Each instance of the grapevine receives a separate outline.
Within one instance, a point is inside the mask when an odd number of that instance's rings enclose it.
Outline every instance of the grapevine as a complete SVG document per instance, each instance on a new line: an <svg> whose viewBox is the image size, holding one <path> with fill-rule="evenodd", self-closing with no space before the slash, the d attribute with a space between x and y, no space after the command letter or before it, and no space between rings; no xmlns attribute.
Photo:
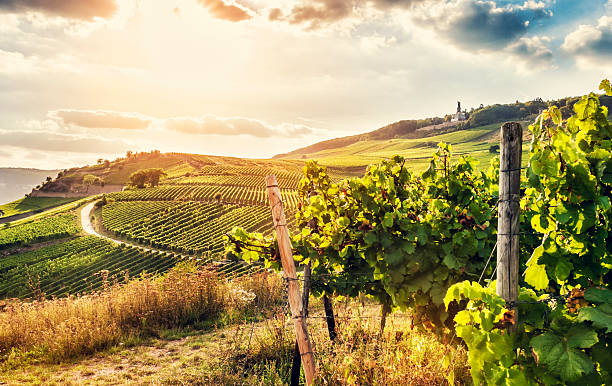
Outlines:
<svg viewBox="0 0 612 386"><path fill-rule="evenodd" d="M611 235L612 159L612 126L607 118L608 112L594 93L584 97L574 105L574 114L565 121L555 105L543 112L530 128L533 138L530 146L525 195L521 204L524 214L522 228L539 235L539 244L533 250L523 249L525 266L518 304L518 325L516 334L506 335L504 321L515 323L514 317L505 317L512 305L506 304L491 289L467 282L454 285L447 293L446 302L468 299L468 307L455 318L458 334L468 344L471 369L475 383L497 384L510 380L516 384L554 384L599 385L612 383L612 288L612 260L610 256ZM609 81L603 81L600 88L612 96Z"/></svg>

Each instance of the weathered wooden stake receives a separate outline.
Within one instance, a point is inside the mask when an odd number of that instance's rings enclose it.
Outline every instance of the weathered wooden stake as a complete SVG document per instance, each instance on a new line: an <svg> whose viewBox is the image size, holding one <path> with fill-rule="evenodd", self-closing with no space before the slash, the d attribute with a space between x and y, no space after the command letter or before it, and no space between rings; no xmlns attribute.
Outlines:
<svg viewBox="0 0 612 386"><path fill-rule="evenodd" d="M303 278L302 299L304 314L305 317L307 317L309 313L309 299L311 283L311 266L310 262L304 266ZM301 358L298 342L296 339L293 356L290 385L293 386L299 386Z"/></svg>
<svg viewBox="0 0 612 386"><path fill-rule="evenodd" d="M287 225L277 181L275 176L267 176L266 179L267 193L268 193L274 226L276 230L278 243L283 269L285 276L288 281L288 292L289 302L294 322L298 344L307 385L312 385L316 375L315 365L312 345L310 341L306 325L303 304L299 291L299 286Z"/></svg>
<svg viewBox="0 0 612 386"><path fill-rule="evenodd" d="M380 333L380 338L382 338L386 324L386 319L388 315L391 311L391 305L386 302L382 304L381 309Z"/></svg>
<svg viewBox="0 0 612 386"><path fill-rule="evenodd" d="M510 333L515 331L518 321L518 310L516 306L518 295L519 249L520 183L522 146L522 126L516 122L508 122L501 127L500 161L499 192L497 253L497 282L496 293L508 303L512 304L512 309L514 313L514 323L509 329Z"/></svg>
<svg viewBox="0 0 612 386"><path fill-rule="evenodd" d="M325 314L326 314L326 320L330 339L333 343L337 336L335 318L333 311L333 307L332 302L329 296L326 293L323 297Z"/></svg>

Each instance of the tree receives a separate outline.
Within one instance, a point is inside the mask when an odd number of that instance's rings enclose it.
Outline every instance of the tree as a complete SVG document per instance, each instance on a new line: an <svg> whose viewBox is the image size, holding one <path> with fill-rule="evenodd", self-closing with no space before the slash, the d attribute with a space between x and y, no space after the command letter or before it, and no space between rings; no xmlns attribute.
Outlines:
<svg viewBox="0 0 612 386"><path fill-rule="evenodd" d="M52 177L51 176L47 176L46 178L46 182L50 182L52 179Z"/></svg>
<svg viewBox="0 0 612 386"><path fill-rule="evenodd" d="M108 168L109 166L110 168L110 161L108 160L104 160L104 167Z"/></svg>
<svg viewBox="0 0 612 386"><path fill-rule="evenodd" d="M130 175L130 185L134 186L138 188L144 188L147 180L147 176L146 175L145 170L138 170Z"/></svg>
<svg viewBox="0 0 612 386"><path fill-rule="evenodd" d="M130 185L135 186L138 188L144 188L147 183L152 187L159 185L159 181L161 177L168 175L160 168L151 168L149 169L141 169L135 172L130 175Z"/></svg>
<svg viewBox="0 0 612 386"><path fill-rule="evenodd" d="M167 176L167 174L160 168L154 168L150 169L146 169L148 180L150 183L151 187L153 187L159 185L159 181L162 176Z"/></svg>
<svg viewBox="0 0 612 386"><path fill-rule="evenodd" d="M100 185L102 184L102 180L100 177L90 174L88 174L83 177L83 184L88 186L91 185Z"/></svg>
<svg viewBox="0 0 612 386"><path fill-rule="evenodd" d="M126 153L126 158L128 159L132 158L133 154L134 153L130 150L129 149Z"/></svg>
<svg viewBox="0 0 612 386"><path fill-rule="evenodd" d="M104 160L105 159L100 158L97 160L97 164L103 164Z"/></svg>

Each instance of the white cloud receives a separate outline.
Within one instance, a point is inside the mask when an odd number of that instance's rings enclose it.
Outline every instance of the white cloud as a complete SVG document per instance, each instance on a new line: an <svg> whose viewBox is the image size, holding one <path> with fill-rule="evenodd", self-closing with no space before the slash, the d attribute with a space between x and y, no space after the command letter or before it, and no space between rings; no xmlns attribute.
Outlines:
<svg viewBox="0 0 612 386"><path fill-rule="evenodd" d="M153 119L142 114L121 112L100 110L82 110L65 109L61 110L49 111L49 117L66 125L77 126L85 128L114 128L130 130L141 130L149 127Z"/></svg>
<svg viewBox="0 0 612 386"><path fill-rule="evenodd" d="M562 49L569 53L579 56L602 57L612 58L612 17L608 16L602 16L598 21L598 25L580 25L577 29L566 36L563 44Z"/></svg>
<svg viewBox="0 0 612 386"><path fill-rule="evenodd" d="M535 37L523 37L508 46L505 51L511 56L509 60L517 65L520 72L525 73L532 73L549 69L554 68L553 51L547 46L551 40L549 37Z"/></svg>
<svg viewBox="0 0 612 386"><path fill-rule="evenodd" d="M130 148L130 144L122 140L105 138L98 136L88 136L64 134L53 132L0 130L0 143L3 146L11 146L29 149L55 151L62 151L80 153L80 152L87 153L93 152L110 153L120 152Z"/></svg>
<svg viewBox="0 0 612 386"><path fill-rule="evenodd" d="M190 134L203 135L220 135L224 136L245 135L256 137L264 138L276 136L283 136L296 137L313 134L313 129L305 125L283 124L275 127L258 120L246 118L221 118L213 116L195 117L184 117L172 118L165 121L165 127L171 130Z"/></svg>
<svg viewBox="0 0 612 386"><path fill-rule="evenodd" d="M469 51L500 51L509 45L517 41L526 34L531 21L550 18L553 13L547 9L548 3L532 1L527 1L522 5L510 5L503 7L498 6L495 1L467 0L452 0L450 1L428 1L419 6L415 7L412 18L422 26L436 31L441 37L455 45Z"/></svg>
<svg viewBox="0 0 612 386"><path fill-rule="evenodd" d="M56 73L60 72L67 73L77 73L82 71L78 66L74 57L64 54L58 54L49 58L43 58L35 55L27 56L19 52L4 51L0 48L0 74L13 75Z"/></svg>

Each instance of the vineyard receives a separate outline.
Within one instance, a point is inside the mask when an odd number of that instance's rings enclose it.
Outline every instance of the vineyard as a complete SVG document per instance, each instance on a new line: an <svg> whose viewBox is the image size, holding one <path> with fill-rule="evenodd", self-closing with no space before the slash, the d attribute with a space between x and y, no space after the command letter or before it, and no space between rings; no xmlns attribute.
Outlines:
<svg viewBox="0 0 612 386"><path fill-rule="evenodd" d="M69 213L64 213L19 225L10 226L6 225L0 229L0 249L4 249L19 246L25 246L48 240L66 237L78 233L80 229L76 221L76 215Z"/></svg>
<svg viewBox="0 0 612 386"><path fill-rule="evenodd" d="M199 174L206 175L229 175L252 176L259 176L261 182L266 175L273 174L282 179L290 179L299 181L302 175L301 170L301 165L297 165L287 168L259 166L243 166L245 167L237 166L215 165L213 166L204 166L199 170Z"/></svg>
<svg viewBox="0 0 612 386"><path fill-rule="evenodd" d="M108 194L107 197L112 200L123 201L189 201L220 202L229 204L248 205L267 205L267 200L265 187L258 187L232 186L197 185L198 186L187 185L165 185L153 188L135 189L126 190L121 192ZM296 207L298 202L297 190L283 189L282 193L287 206Z"/></svg>
<svg viewBox="0 0 612 386"><path fill-rule="evenodd" d="M527 166L501 169L498 157L486 172L478 170L476 160L467 154L454 159L451 146L441 142L423 173L415 174L407 168L407 159L399 156L369 166L363 177L332 183L325 168L314 162L307 163L299 194L306 204L298 209L297 225L301 232L292 236L294 259L311 268L311 278L293 279L310 282L313 295L354 297L366 294L380 301L383 318L394 307L410 311L413 323L449 342L459 336L467 346L473 384L560 385L612 385L612 261L610 257L612 203L612 125L608 119L608 111L592 93L573 105L574 114L565 120L559 108L551 105L529 128L532 137ZM274 237L235 229L227 240L226 251L241 255L247 261L264 260L268 266L281 270L277 256L284 251ZM511 280L501 274L508 275L508 260L497 263L492 258L497 247L500 259L500 240L519 240L520 249L506 242L504 254L513 249L520 274ZM517 191L523 195L501 192L500 173L514 173ZM508 287L519 292L516 300L503 299L498 289ZM502 223L502 207L518 209ZM599 88L612 96L612 85L605 80ZM520 129L508 138L523 138L520 126L515 123L507 126ZM441 372L452 367L454 357L446 357ZM303 318L299 313L291 308L295 319ZM447 373L446 377L452 385L453 374ZM326 306L326 319L333 315ZM520 161L520 156L512 155L513 161ZM498 227L509 230L498 234ZM522 151L518 141L517 154Z"/></svg>
<svg viewBox="0 0 612 386"><path fill-rule="evenodd" d="M37 250L11 256L3 259L0 265L0 297L20 297L33 296L38 289L48 297L89 292L99 289L105 279L123 281L128 276L136 276L143 272L153 273L164 272L176 264L178 259L169 253L146 252L137 248L120 246L108 241L92 236L78 238L65 243L42 248Z"/></svg>
<svg viewBox="0 0 612 386"><path fill-rule="evenodd" d="M136 277L144 273L151 274L163 274L182 260L179 256L169 252L147 251L136 247L121 245L93 236L85 236L63 243L41 248L37 250L11 255L0 260L0 298L15 297L57 297L87 293L100 289L106 283L122 283L130 277ZM258 266L252 266L239 262L225 262L214 265L217 272L228 277L235 277L258 270ZM211 259L198 259L197 264L213 263Z"/></svg>
<svg viewBox="0 0 612 386"><path fill-rule="evenodd" d="M191 201L182 203L136 201L130 202L116 201L103 206L102 214L104 227L118 236L128 240L164 249L187 254L199 254L216 255L223 251L222 239L224 234L228 232L235 226L241 226L254 231L267 231L271 230L269 209L263 206L240 206L195 202Z"/></svg>
<svg viewBox="0 0 612 386"><path fill-rule="evenodd" d="M262 177L253 175L196 175L198 176L183 177L179 179L170 180L165 182L166 184L185 185L212 185L229 186L262 187ZM278 178L279 188L286 189L292 189L294 190L298 188L300 179L298 178Z"/></svg>

